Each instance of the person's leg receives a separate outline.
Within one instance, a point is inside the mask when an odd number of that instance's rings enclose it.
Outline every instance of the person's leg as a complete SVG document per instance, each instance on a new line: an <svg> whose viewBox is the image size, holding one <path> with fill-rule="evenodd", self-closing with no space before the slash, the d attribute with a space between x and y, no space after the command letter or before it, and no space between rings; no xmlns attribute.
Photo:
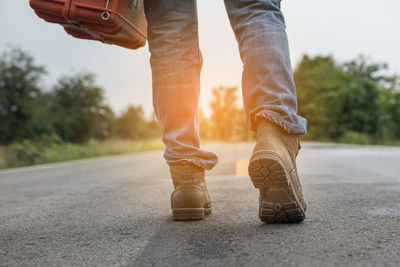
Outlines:
<svg viewBox="0 0 400 267"><path fill-rule="evenodd" d="M298 222L304 220L306 207L299 178L297 174L296 157L300 146L298 134L305 134L307 121L297 114L297 106L296 91L292 72L284 20L280 7L280 0L225 0L226 8L234 31L239 44L240 54L244 65L243 70L242 86L247 123L250 129L256 131L256 145L249 163L249 174L255 187L260 189L259 217L264 222Z"/></svg>
<svg viewBox="0 0 400 267"><path fill-rule="evenodd" d="M174 220L195 220L204 219L206 215L210 214L212 207L205 181L205 169L211 169L217 162L217 156L213 153L205 151L199 149L198 112L198 102L200 86L200 73L202 65L202 58L198 43L198 32L196 0L145 0L145 10L148 23L148 42L151 55L151 63L153 82L153 104L157 118L162 130L164 143L166 147L164 156L170 168L171 177L174 185L174 190L171 196L171 206Z"/></svg>
<svg viewBox="0 0 400 267"><path fill-rule="evenodd" d="M307 121L297 114L297 106L296 91L292 72L287 38L285 30L285 22L280 7L280 0L225 0L225 4L232 27L239 45L240 53L243 63L242 89L248 127L256 132L257 121L264 118L278 124L289 133L298 134L306 134L306 129Z"/></svg>
<svg viewBox="0 0 400 267"><path fill-rule="evenodd" d="M195 0L145 0L145 11L148 22L148 43L151 54L151 62L153 86L153 102L155 113L163 133L163 141L166 147L164 156L168 164L173 164L184 161L189 161L204 169L210 169L218 162L215 154L200 149L198 129L198 102L200 86L200 73L202 65L202 58L198 43L198 36L197 9Z"/></svg>

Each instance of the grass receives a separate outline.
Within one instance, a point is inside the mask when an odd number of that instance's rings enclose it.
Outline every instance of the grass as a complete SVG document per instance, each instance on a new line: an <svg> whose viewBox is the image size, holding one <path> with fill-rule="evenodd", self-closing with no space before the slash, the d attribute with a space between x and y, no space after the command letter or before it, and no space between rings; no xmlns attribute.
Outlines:
<svg viewBox="0 0 400 267"><path fill-rule="evenodd" d="M0 146L0 169L3 168L5 168L6 165L5 160L5 155L6 147L2 146Z"/></svg>
<svg viewBox="0 0 400 267"><path fill-rule="evenodd" d="M303 141L308 141L326 143L346 144L359 145L370 145L393 146L400 146L400 140L384 139L374 139L374 138L367 135L361 134L354 132L349 132L347 133L337 140L330 139L326 138L313 138L315 137L304 135L306 136L300 136L300 140Z"/></svg>
<svg viewBox="0 0 400 267"><path fill-rule="evenodd" d="M112 155L124 154L163 149L164 145L159 137L156 139L149 139L133 141L117 139L112 139L101 142L100 141L92 140L84 144L61 144L57 143L51 144L43 144L31 141L24 141L7 146L9 147L0 146L0 169L33 165L88 158ZM349 134L338 143L357 144L374 144L381 145L400 146L400 141L389 141L371 142L371 139L357 134ZM306 137L302 136L302 141L314 141ZM333 142L330 140L318 140L318 142Z"/></svg>
<svg viewBox="0 0 400 267"><path fill-rule="evenodd" d="M158 139L153 139L133 141L117 139L108 140L102 142L93 140L83 144L53 144L44 146L30 141L23 142L14 144L6 148L4 147L0 147L0 169L33 165L88 158L98 157L102 156L124 154L155 150L160 150L165 147L159 137Z"/></svg>

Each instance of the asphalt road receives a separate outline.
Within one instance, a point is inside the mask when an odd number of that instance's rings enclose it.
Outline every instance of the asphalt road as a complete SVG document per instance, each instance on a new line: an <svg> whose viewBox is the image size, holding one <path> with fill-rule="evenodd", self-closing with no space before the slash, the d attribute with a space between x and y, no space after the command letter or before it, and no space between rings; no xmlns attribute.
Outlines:
<svg viewBox="0 0 400 267"><path fill-rule="evenodd" d="M221 160L218 166L208 173L208 185L214 207L213 214L207 217L205 221L191 222L174 222L171 217L169 199L172 187L161 152L153 152L86 160L2 171L0 173L0 266L114 266L186 266L190 265L211 266L400 266L400 148L363 146L345 146L310 143L305 143L299 155L298 166L308 204L307 219L301 224L266 225L260 222L257 216L258 202L258 192L253 188L249 178L235 175L235 164L237 160L248 160L253 145L246 143L219 144L210 143L205 146L216 152Z"/></svg>

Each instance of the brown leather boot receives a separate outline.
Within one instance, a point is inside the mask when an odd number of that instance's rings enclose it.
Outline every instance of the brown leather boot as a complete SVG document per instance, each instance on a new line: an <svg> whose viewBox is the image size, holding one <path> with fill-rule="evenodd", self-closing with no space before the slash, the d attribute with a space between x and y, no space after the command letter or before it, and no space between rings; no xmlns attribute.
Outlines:
<svg viewBox="0 0 400 267"><path fill-rule="evenodd" d="M296 157L300 148L300 144L298 136L287 133L279 126L267 120L262 120L258 125L256 137L256 144L248 168L251 179L255 187L260 189L259 204L259 216L261 221L269 223L294 222L299 222L305 219L306 204L304 200L301 186L297 172L296 163Z"/></svg>
<svg viewBox="0 0 400 267"><path fill-rule="evenodd" d="M211 202L206 185L205 178L205 170L189 162L183 162L178 164L170 165L170 171L175 189L171 196L171 204L173 216L173 219L178 221L185 220L183 221L192 220L200 220L204 219L206 215L210 214L212 210Z"/></svg>

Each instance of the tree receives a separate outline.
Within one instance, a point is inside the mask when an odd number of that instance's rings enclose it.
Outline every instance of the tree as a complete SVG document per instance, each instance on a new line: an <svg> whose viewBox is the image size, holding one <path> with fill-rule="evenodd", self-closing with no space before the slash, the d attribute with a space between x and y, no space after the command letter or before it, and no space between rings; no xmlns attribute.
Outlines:
<svg viewBox="0 0 400 267"><path fill-rule="evenodd" d="M76 75L66 76L60 79L53 89L53 94L54 100L51 111L54 116L54 126L57 133L64 141L71 142L84 142L91 138L103 139L110 136L113 113L111 109L105 102L103 93L103 89L94 84L94 76L91 74L78 74Z"/></svg>
<svg viewBox="0 0 400 267"><path fill-rule="evenodd" d="M212 137L213 137L210 123L208 119L205 115L203 111L204 110L199 109L198 115L199 125L199 133L200 137L207 140L208 139L212 139Z"/></svg>
<svg viewBox="0 0 400 267"><path fill-rule="evenodd" d="M129 105L127 109L115 120L114 130L114 134L124 139L136 140L141 139L153 137L157 137L161 135L160 129L153 113L151 119L147 120L145 117L143 109L141 106L137 106Z"/></svg>
<svg viewBox="0 0 400 267"><path fill-rule="evenodd" d="M238 108L236 104L237 96L236 97L237 87L225 87L221 86L213 89L213 99L210 105L212 112L210 119L209 126L210 131L209 136L218 140L247 140L251 138L251 134L245 123L245 114L243 108Z"/></svg>
<svg viewBox="0 0 400 267"><path fill-rule="evenodd" d="M231 140L238 141L249 141L254 139L254 132L250 131L247 126L246 121L246 117L245 113L244 108L237 108L235 112L235 116L233 118L233 123L234 127L233 130L233 134L231 138Z"/></svg>
<svg viewBox="0 0 400 267"><path fill-rule="evenodd" d="M153 112L151 116L150 120L147 124L148 126L147 137L161 137L162 133L161 134L161 130L157 121L155 113Z"/></svg>
<svg viewBox="0 0 400 267"><path fill-rule="evenodd" d="M398 92L396 92L397 85L395 76L386 74L387 68L386 64L369 63L363 56L356 59L340 65L335 62L331 56L326 57L318 56L311 58L304 56L294 73L299 102L299 114L307 118L309 122L309 135L311 139L317 140L326 139L336 141L340 140L344 136L353 136L353 134L368 138L399 138L398 103Z"/></svg>
<svg viewBox="0 0 400 267"><path fill-rule="evenodd" d="M336 64L332 57L316 56L315 58L311 58L305 55L300 62L295 70L294 75L297 91L299 111L299 115L307 118L309 125L308 124L309 137L312 139L336 138L342 134L343 130L340 124L336 120L336 115L338 107L336 102L338 93L343 86L341 77L342 73L340 68Z"/></svg>
<svg viewBox="0 0 400 267"><path fill-rule="evenodd" d="M139 139L145 137L147 129L147 123L145 119L143 110L141 106L135 106L129 105L127 109L124 111L120 117L116 119L115 126L117 135L125 139L133 139L131 140Z"/></svg>
<svg viewBox="0 0 400 267"><path fill-rule="evenodd" d="M236 95L237 87L227 87L219 86L218 88L214 88L212 92L213 94L213 99L210 105L212 112L211 116L212 126L212 132L214 137L219 140L229 140L233 132L234 125L233 121L236 111L236 101L237 97Z"/></svg>
<svg viewBox="0 0 400 267"><path fill-rule="evenodd" d="M35 63L33 58L30 55L18 48L13 48L1 54L0 59L0 143L8 143L14 140L20 140L26 138L32 138L37 135L49 130L50 126L45 122L40 122L35 116L39 111L40 107L37 100L41 95L39 83L43 76L46 72L44 67Z"/></svg>

